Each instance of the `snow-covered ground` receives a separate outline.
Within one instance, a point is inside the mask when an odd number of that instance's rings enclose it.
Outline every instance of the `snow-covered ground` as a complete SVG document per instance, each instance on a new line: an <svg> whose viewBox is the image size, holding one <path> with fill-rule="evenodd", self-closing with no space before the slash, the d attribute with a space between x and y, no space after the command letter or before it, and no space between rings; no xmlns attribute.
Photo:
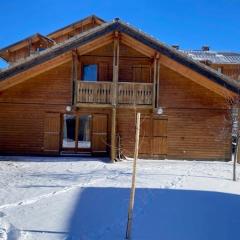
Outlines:
<svg viewBox="0 0 240 240"><path fill-rule="evenodd" d="M125 161L113 164L107 163L108 159L101 158L57 157L48 158L34 157L2 157L0 159L0 240L7 239L36 240L68 239L85 240L124 240L125 233L131 181L132 161ZM237 183L232 181L232 163L216 162L139 160L137 167L137 187L134 212L133 232L132 239L143 240L161 239L166 240L219 240L240 239L240 179Z"/></svg>

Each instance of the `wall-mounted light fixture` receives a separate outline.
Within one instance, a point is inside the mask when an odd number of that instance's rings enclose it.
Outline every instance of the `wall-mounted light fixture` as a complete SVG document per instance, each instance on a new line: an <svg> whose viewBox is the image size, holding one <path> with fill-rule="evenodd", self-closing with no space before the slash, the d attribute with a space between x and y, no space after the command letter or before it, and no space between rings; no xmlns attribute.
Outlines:
<svg viewBox="0 0 240 240"><path fill-rule="evenodd" d="M66 110L67 112L71 112L72 111L72 107L70 106L66 106Z"/></svg>
<svg viewBox="0 0 240 240"><path fill-rule="evenodd" d="M163 108L162 107L158 107L156 110L156 114L161 115L163 114Z"/></svg>

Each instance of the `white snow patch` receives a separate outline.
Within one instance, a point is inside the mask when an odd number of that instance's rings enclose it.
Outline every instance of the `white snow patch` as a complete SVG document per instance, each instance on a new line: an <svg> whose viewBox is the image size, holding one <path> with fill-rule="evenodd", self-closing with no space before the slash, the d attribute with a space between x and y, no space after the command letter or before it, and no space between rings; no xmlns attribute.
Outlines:
<svg viewBox="0 0 240 240"><path fill-rule="evenodd" d="M0 212L0 240L16 240L20 238L20 231L11 224L10 224L6 218L4 213Z"/></svg>
<svg viewBox="0 0 240 240"><path fill-rule="evenodd" d="M67 239L88 240L123 240L125 235L127 212L131 182L132 161L125 161L112 164L101 158L57 157L46 158L42 157L2 157L0 159L0 240L33 240L37 239L46 240L63 240ZM133 234L133 240L151 240L155 239L174 240L189 240L216 239L221 240L238 239L238 227L240 223L240 179L237 183L232 181L232 162L209 162L161 160L138 160L137 167L137 187L134 211ZM240 169L238 164L238 173Z"/></svg>

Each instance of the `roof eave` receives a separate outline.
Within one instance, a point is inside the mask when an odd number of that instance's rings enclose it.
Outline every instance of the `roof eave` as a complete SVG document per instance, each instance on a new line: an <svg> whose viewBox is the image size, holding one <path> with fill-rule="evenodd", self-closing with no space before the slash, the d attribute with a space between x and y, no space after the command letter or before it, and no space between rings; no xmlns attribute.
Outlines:
<svg viewBox="0 0 240 240"><path fill-rule="evenodd" d="M84 18L80 20L70 24L66 26L52 32L48 34L47 33L47 37L51 37L59 32L60 32L75 25L83 22L89 19L94 18L92 19L97 19L99 21L103 23L106 23L105 20L104 20L100 18L95 15L91 15L89 16Z"/></svg>
<svg viewBox="0 0 240 240"><path fill-rule="evenodd" d="M50 42L54 43L55 41L39 33L35 33L35 34L21 40L15 43L9 45L1 49L0 50L0 54L8 50L9 50L14 47L24 42L34 38L37 37L42 38Z"/></svg>

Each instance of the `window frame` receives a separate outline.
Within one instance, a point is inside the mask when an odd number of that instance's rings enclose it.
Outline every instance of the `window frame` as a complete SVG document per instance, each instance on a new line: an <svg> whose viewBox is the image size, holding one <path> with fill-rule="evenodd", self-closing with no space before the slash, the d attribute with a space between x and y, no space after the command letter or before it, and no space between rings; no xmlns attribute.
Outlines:
<svg viewBox="0 0 240 240"><path fill-rule="evenodd" d="M61 152L75 153L84 152L92 152L92 120L93 114L91 113L75 113L69 112L71 113L63 113L62 116L61 125L62 123L61 130L61 141L60 146ZM81 116L89 116L89 131L90 147L84 148L86 147L80 147L78 141L79 124L79 120ZM65 121L65 117L63 116L67 116L68 115L74 118L75 119L74 130L74 146L68 147L64 146L64 135Z"/></svg>
<svg viewBox="0 0 240 240"><path fill-rule="evenodd" d="M82 74L81 79L81 81L90 82L95 82L99 81L99 64L97 63L83 63L81 69L81 76ZM96 67L96 80L84 80L84 67L89 65L95 65Z"/></svg>

